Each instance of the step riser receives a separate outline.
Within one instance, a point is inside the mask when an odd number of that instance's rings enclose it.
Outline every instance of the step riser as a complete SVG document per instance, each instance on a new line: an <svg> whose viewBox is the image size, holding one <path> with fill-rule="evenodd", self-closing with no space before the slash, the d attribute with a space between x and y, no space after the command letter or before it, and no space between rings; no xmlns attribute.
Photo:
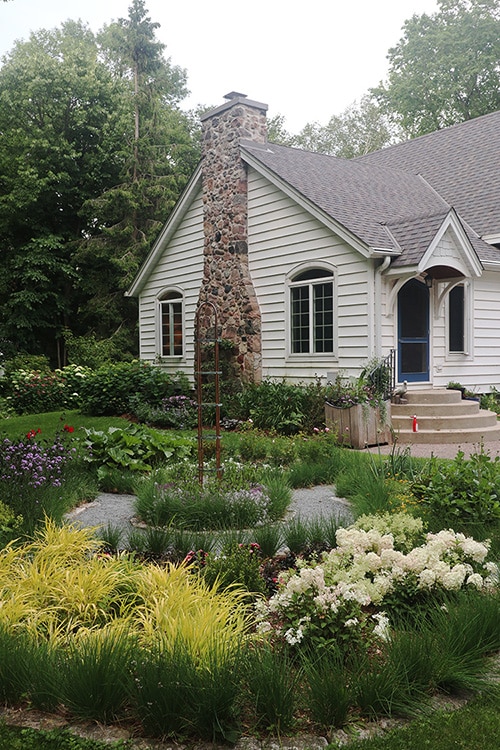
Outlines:
<svg viewBox="0 0 500 750"><path fill-rule="evenodd" d="M448 415L434 416L426 417L422 415L417 415L418 426L420 430L442 431L449 430L457 430L462 429L495 427L497 421L496 416L489 412L480 412L474 415L458 415L452 416ZM412 429L412 417L396 417L392 415L391 420L393 429Z"/></svg>
<svg viewBox="0 0 500 750"><path fill-rule="evenodd" d="M438 389L431 391L407 391L404 397L410 404L417 403L423 404L436 403L459 403L463 401L462 396L460 391L444 389Z"/></svg>
<svg viewBox="0 0 500 750"><path fill-rule="evenodd" d="M395 431L395 438L398 444L444 444L451 443L455 444L470 443L481 444L500 440L500 428L491 428L487 430L470 431L460 430L456 432L448 431L439 432L425 431L420 431L416 433L407 430Z"/></svg>
<svg viewBox="0 0 500 750"><path fill-rule="evenodd" d="M419 403L399 405L391 404L391 411L392 417L409 417L416 413L419 416L439 416L448 415L452 416L459 415L474 415L479 413L479 403L471 401L464 401L456 403Z"/></svg>

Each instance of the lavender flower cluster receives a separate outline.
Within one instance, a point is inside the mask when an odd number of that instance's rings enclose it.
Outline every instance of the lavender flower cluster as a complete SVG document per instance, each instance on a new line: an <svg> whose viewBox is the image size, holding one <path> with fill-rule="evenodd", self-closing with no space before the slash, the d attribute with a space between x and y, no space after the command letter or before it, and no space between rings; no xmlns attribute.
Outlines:
<svg viewBox="0 0 500 750"><path fill-rule="evenodd" d="M60 437L56 436L52 445L45 446L33 439L30 432L28 438L15 443L6 438L3 440L0 461L0 481L5 482L22 483L35 488L50 484L55 487L61 487L63 470L68 461L72 459L76 450L64 444Z"/></svg>

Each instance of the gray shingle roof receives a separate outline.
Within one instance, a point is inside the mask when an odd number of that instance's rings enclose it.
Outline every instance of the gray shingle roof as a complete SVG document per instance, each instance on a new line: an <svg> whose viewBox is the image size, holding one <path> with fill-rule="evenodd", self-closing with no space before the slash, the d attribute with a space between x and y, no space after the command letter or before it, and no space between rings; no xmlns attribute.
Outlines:
<svg viewBox="0 0 500 750"><path fill-rule="evenodd" d="M500 111L476 118L358 158L355 162L367 165L400 169L422 174L432 187L452 205L464 220L468 222L480 236L500 235Z"/></svg>
<svg viewBox="0 0 500 750"><path fill-rule="evenodd" d="M384 249L402 253L395 263L402 265L417 264L452 207L456 209L472 244L481 259L500 260L500 251L482 241L477 235L488 235L500 230L500 183L498 179L500 165L500 116L499 112L353 160L348 160L268 143L264 145L248 141L242 143L243 148L270 171L359 238L369 248ZM491 163L484 150L499 157ZM481 179L481 168L485 170L485 179Z"/></svg>

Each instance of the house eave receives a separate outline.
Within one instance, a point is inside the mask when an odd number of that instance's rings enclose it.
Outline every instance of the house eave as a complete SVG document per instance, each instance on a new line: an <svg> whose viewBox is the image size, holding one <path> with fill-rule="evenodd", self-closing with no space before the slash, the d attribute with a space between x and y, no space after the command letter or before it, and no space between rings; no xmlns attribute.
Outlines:
<svg viewBox="0 0 500 750"><path fill-rule="evenodd" d="M424 272L432 263L435 250L448 228L452 230L463 251L463 257L468 267L468 275L476 277L480 277L483 270L483 265L472 245L455 210L452 208L442 223L435 235L427 250L423 255L418 265L418 269L419 273Z"/></svg>
<svg viewBox="0 0 500 750"><path fill-rule="evenodd" d="M201 187L201 163L200 163L185 188L180 198L154 244L150 252L129 289L125 293L125 297L135 297L139 295L151 272L156 265L159 256L173 234L176 230L186 211L190 206L195 195Z"/></svg>

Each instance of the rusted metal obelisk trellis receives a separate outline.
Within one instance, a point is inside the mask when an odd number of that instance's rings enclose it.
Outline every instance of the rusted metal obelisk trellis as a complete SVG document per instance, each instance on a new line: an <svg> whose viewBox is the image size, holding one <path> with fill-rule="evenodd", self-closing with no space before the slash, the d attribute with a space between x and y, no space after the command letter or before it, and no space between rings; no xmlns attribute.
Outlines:
<svg viewBox="0 0 500 750"><path fill-rule="evenodd" d="M214 304L207 301L200 304L197 311L195 321L195 372L198 414L198 482L203 485L204 469L204 440L215 440L215 469L218 479L222 479L220 435L220 414L221 410L220 395L220 380L219 347L220 339L219 335L217 310ZM209 434L204 431L204 412L207 408L215 410L215 431ZM211 382L209 378L213 378L214 392L214 402L204 402L203 384Z"/></svg>

